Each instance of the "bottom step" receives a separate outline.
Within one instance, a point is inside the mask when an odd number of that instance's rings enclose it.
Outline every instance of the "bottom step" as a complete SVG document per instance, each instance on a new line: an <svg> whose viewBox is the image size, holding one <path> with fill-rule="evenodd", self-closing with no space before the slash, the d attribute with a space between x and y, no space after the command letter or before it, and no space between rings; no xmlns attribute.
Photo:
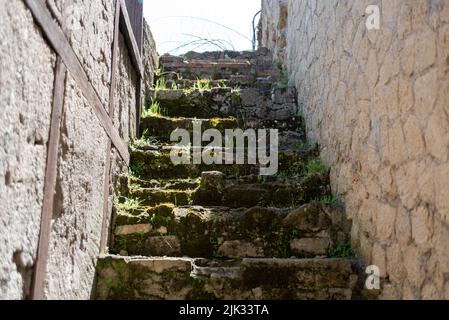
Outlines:
<svg viewBox="0 0 449 320"><path fill-rule="evenodd" d="M353 286L357 280L357 276L353 274L350 260L346 259L244 259L240 261L214 261L202 259L178 258L158 258L136 257L104 256L99 259L97 269L97 282L96 299L103 300L109 299L132 300L341 300L351 299Z"/></svg>

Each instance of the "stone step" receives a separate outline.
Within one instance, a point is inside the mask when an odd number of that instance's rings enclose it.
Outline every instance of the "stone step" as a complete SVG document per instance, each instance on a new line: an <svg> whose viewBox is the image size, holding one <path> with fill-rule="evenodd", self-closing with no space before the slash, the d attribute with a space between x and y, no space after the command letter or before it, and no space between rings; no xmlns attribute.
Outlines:
<svg viewBox="0 0 449 320"><path fill-rule="evenodd" d="M188 79L209 79L214 80L227 79L231 76L240 74L247 75L252 74L253 69L250 60L246 59L196 59L194 58L186 59L182 57L162 56L160 62L163 68L164 74L177 74L179 78Z"/></svg>
<svg viewBox="0 0 449 320"><path fill-rule="evenodd" d="M180 206L192 204L197 205L209 206L248 207L257 206L290 207L299 206L311 201L325 197L331 197L328 174L316 174L300 179L286 179L282 178L253 176L236 178L227 178L222 172L202 172L202 179L171 181L166 184L161 183L135 184L130 185L125 197L137 200L142 206L152 206L164 203L170 203Z"/></svg>
<svg viewBox="0 0 449 320"><path fill-rule="evenodd" d="M232 209L227 207L212 207L192 206L178 207L168 204L164 204L153 207L124 208L119 206L117 210L113 244L110 249L112 253L124 255L135 255L158 256L163 255L214 258L279 257L304 257L327 256L333 247L346 243L349 226L339 208L314 202L297 208L286 209L257 207Z"/></svg>
<svg viewBox="0 0 449 320"><path fill-rule="evenodd" d="M206 119L184 118L172 118L161 116L148 116L142 118L140 127L141 131L141 135L149 135L158 139L158 140L166 142L170 140L170 137L173 131L177 129L184 129L192 133L194 124L195 123L201 122L201 129L204 131L208 129L216 129L224 133L226 129L234 129L239 128L239 121L235 118L218 118Z"/></svg>
<svg viewBox="0 0 449 320"><path fill-rule="evenodd" d="M232 164L228 165L224 164L214 164L208 165L203 162L200 164L193 164L194 153L201 156L203 150L182 149L172 146L150 146L143 149L131 149L131 172L137 177L146 180L157 179L178 178L182 179L187 178L195 178L200 177L202 172L209 171L219 171L228 176L246 176L260 173L261 166L257 164L243 164ZM297 151L280 151L278 154L278 175L292 175L290 174L304 175L308 163L317 157L317 150L314 148L308 148ZM177 164L172 162L171 155L172 151L183 151L186 156L190 158L190 164ZM225 157L227 151L225 150L221 156Z"/></svg>
<svg viewBox="0 0 449 320"><path fill-rule="evenodd" d="M194 80L190 79L179 79L176 75L172 74L166 80L166 88L172 88L184 90L189 90L202 88L206 87L211 88L248 88L252 87L267 91L273 89L273 82L272 78L268 77L260 77L255 79L254 76L248 75L232 75L227 79L212 80L204 79L198 79Z"/></svg>
<svg viewBox="0 0 449 320"><path fill-rule="evenodd" d="M201 178L191 179L171 179L166 180L164 179L160 179L146 180L137 178L133 176L123 175L119 178L124 180L122 181L127 184L126 197L128 196L130 188L158 188L164 190L194 190L201 186Z"/></svg>
<svg viewBox="0 0 449 320"><path fill-rule="evenodd" d="M177 129L186 129L190 134L190 141L193 141L193 127L195 123L201 122L201 132L211 129L215 129L221 132L224 138L227 129L235 130L243 127L245 128L241 130L245 131L249 128L269 130L273 128L278 130L279 143L279 151L295 150L307 145L305 143L306 139L304 131L297 128L302 128L304 124L300 118L292 118L281 123L276 121L251 121L247 120L245 126L243 126L242 121L234 118L192 119L194 118L171 118L160 116L148 116L141 119L141 135L148 138L148 142L143 139L139 140L139 143L143 143L146 150L155 149L155 144L164 144L168 146L172 132ZM203 147L207 146L210 142L202 142Z"/></svg>
<svg viewBox="0 0 449 320"><path fill-rule="evenodd" d="M260 57L265 57L269 55L269 52L268 48L260 48L255 51L234 51L230 50L220 51L196 52L190 51L180 56L184 59L213 60L222 59L242 59L251 60L256 59ZM271 57L269 56L267 60L271 62ZM165 55L160 58L164 59Z"/></svg>
<svg viewBox="0 0 449 320"><path fill-rule="evenodd" d="M297 117L298 109L296 102L296 92L294 88L280 89L274 91L251 88L237 90L230 88L215 88L207 90L157 90L149 93L152 98L147 104L147 109L152 110L162 116L175 117L194 117L198 118L231 117L241 118L244 120L276 120L280 122L287 120L293 117ZM157 108L151 106L156 102L158 103Z"/></svg>
<svg viewBox="0 0 449 320"><path fill-rule="evenodd" d="M262 48L255 52L235 52L233 51L200 53L190 52L182 56L175 56L165 55L160 58L160 64L164 70L163 75L174 75L178 78L187 79L210 79L214 80L225 79L229 79L233 76L237 75L252 76L253 78L262 77L272 78L275 83L281 76L280 70L273 64L271 55L266 48Z"/></svg>
<svg viewBox="0 0 449 320"><path fill-rule="evenodd" d="M319 300L327 299L332 300L350 300L357 277L352 270L351 261L347 259L245 259L241 261L212 261L201 259L179 258L159 258L103 256L98 260L96 276L97 282L95 296L97 300L249 300Z"/></svg>

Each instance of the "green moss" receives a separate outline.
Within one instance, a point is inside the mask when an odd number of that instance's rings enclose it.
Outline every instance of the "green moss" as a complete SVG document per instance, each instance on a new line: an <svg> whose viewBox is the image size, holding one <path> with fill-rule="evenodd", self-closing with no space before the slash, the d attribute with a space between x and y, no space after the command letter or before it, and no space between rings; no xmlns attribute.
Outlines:
<svg viewBox="0 0 449 320"><path fill-rule="evenodd" d="M148 234L131 234L129 235L119 236L115 236L113 245L110 249L112 254L120 254L121 251L126 251L130 255L139 255L144 251L145 243L148 237Z"/></svg>
<svg viewBox="0 0 449 320"><path fill-rule="evenodd" d="M171 204L163 204L148 210L148 214L150 218L150 223L155 230L161 227L166 227L169 233L175 232L175 218L173 212L174 206Z"/></svg>
<svg viewBox="0 0 449 320"><path fill-rule="evenodd" d="M328 250L328 256L332 258L352 258L354 255L354 253L349 242L341 242L343 243L339 243L332 248Z"/></svg>

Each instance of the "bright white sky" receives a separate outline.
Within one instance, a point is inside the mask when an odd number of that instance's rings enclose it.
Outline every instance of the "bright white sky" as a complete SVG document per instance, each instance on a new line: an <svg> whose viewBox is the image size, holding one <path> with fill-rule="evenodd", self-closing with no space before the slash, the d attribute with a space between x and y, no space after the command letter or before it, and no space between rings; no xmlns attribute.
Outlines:
<svg viewBox="0 0 449 320"><path fill-rule="evenodd" d="M181 54L191 50L199 52L221 50L215 45L206 45L207 42L200 39L222 40L213 42L220 46L226 46L226 49L234 49L238 51L251 49L252 29L252 20L255 14L260 10L262 0L144 0L144 15L151 28L156 41L159 54L169 53L174 54ZM244 37L223 27L198 19L206 19L223 25L244 35ZM180 47L193 41L198 41L187 46Z"/></svg>

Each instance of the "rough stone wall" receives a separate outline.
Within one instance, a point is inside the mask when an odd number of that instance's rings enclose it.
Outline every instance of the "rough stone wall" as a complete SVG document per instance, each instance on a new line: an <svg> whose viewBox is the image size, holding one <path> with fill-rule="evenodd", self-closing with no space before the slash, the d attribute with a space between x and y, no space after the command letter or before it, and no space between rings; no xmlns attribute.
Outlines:
<svg viewBox="0 0 449 320"><path fill-rule="evenodd" d="M285 63L286 53L286 44L288 21L288 0L262 0L262 7L263 13L261 17L262 28L258 31L261 33L261 38L259 41L259 46L270 48L273 55L274 60L280 61L281 63Z"/></svg>
<svg viewBox="0 0 449 320"><path fill-rule="evenodd" d="M352 0L340 1L322 1L290 0L285 63L290 75L290 82L297 87L299 100L308 124L308 135L323 145L323 156L332 168L331 174L334 192L345 202L347 215L353 220L353 243L363 261L380 267L384 281L382 298L407 298L414 299L449 298L449 187L449 4L449 0L381 1ZM381 29L367 31L365 9L374 4L381 8ZM265 18L270 21L263 26L265 34L271 35L270 28L278 23L279 17L271 15L273 1L263 0Z"/></svg>
<svg viewBox="0 0 449 320"><path fill-rule="evenodd" d="M1 67L0 83L2 103L0 139L0 198L3 204L0 219L0 299L20 299L29 296L31 274L36 256L42 201L53 87L55 55L46 43L30 13L21 0L3 1L0 15ZM104 200L103 186L108 138L77 84L68 73L65 85L64 106L59 150L57 183L50 241L46 295L50 299L89 299L94 281L95 267L100 245ZM86 0L46 0L48 7L65 32L68 39L103 104L108 107L115 6L114 1ZM135 136L136 102L136 73L131 63L122 35L119 47L119 73L116 109L113 120L125 143ZM111 177L127 170L113 149ZM112 183L110 193L111 204L114 187Z"/></svg>
<svg viewBox="0 0 449 320"><path fill-rule="evenodd" d="M42 203L47 147L53 91L55 55L43 39L39 30L35 27L32 16L21 0L0 0L0 23L0 170L0 298L21 299L29 288L37 243Z"/></svg>
<svg viewBox="0 0 449 320"><path fill-rule="evenodd" d="M144 76L144 82L146 86L150 86L153 84L155 71L159 68L159 56L156 50L156 44L151 31L150 27L144 19L144 31L143 54Z"/></svg>

